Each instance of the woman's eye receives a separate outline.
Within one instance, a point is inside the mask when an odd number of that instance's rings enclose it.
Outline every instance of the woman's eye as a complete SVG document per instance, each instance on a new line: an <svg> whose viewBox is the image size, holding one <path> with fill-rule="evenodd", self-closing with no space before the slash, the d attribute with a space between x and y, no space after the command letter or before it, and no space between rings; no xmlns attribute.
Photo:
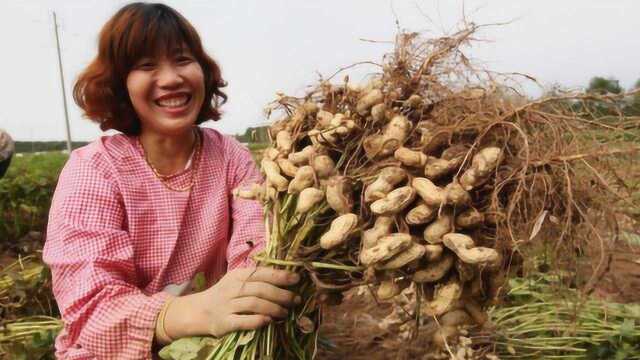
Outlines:
<svg viewBox="0 0 640 360"><path fill-rule="evenodd" d="M194 61L193 60L191 57L185 56L181 56L177 58L177 62L180 64L189 64Z"/></svg>
<svg viewBox="0 0 640 360"><path fill-rule="evenodd" d="M143 62L135 66L139 69L144 70L150 70L154 68L155 64L151 62Z"/></svg>

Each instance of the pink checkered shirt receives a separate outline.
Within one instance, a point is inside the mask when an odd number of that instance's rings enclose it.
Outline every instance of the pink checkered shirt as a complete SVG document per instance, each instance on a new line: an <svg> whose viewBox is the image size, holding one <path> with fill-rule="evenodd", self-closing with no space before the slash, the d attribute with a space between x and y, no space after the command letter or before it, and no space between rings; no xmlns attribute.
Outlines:
<svg viewBox="0 0 640 360"><path fill-rule="evenodd" d="M264 246L264 229L261 205L257 202L231 198L231 190L238 186L262 181L248 150L236 141L213 130L203 128L203 144L201 161L197 170L195 186L188 193L168 190L155 176L145 161L136 138L120 135L106 136L72 153L60 176L50 213L44 259L51 268L53 277L53 290L65 324L64 328L56 340L57 359L148 359L152 357L152 345L156 317L165 301L173 295L162 291L167 285L188 282L197 273L204 272L209 284L215 283L228 269L254 265L249 256ZM189 184L192 167L171 179L173 186Z"/></svg>

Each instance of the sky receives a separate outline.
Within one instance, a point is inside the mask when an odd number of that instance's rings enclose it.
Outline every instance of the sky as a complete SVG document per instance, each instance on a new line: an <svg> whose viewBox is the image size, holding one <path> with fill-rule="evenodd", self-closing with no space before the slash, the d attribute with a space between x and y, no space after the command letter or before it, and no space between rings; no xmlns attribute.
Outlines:
<svg viewBox="0 0 640 360"><path fill-rule="evenodd" d="M534 76L545 86L557 84L570 88L586 87L592 76L615 77L626 90L640 78L640 40L638 36L637 16L640 12L639 0L423 0L176 0L164 2L181 12L200 33L205 48L221 65L224 79L230 84L225 90L230 100L222 108L224 115L220 121L208 125L228 134L243 133L246 128L267 123L262 109L280 92L296 96L304 95L305 88L318 80L318 73L326 77L342 67L363 61L380 61L383 55L393 50L391 42L399 30L418 31L434 37L454 32L464 18L477 24L508 22L505 26L484 28L478 35L481 40L466 51L477 63L495 71L524 73ZM14 139L22 141L62 140L66 138L63 101L56 48L52 11L57 15L72 140L90 141L102 135L97 125L84 118L72 99L71 90L78 75L96 55L98 34L103 24L128 0L0 0L0 81L0 128L7 129ZM360 66L349 75L352 80L364 82L374 69ZM532 85L524 85L530 96L539 96L542 90Z"/></svg>

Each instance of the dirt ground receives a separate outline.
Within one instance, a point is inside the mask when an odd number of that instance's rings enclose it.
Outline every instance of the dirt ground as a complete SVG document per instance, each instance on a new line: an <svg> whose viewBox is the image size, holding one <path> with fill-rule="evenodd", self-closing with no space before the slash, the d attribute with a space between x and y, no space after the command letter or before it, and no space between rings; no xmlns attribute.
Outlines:
<svg viewBox="0 0 640 360"><path fill-rule="evenodd" d="M594 296L614 302L629 303L640 303L640 247L636 246L621 246L613 251L611 264L607 272L598 283L594 292Z"/></svg>
<svg viewBox="0 0 640 360"><path fill-rule="evenodd" d="M424 352L424 348L428 343L425 335L413 341L407 343L394 332L385 331L378 325L392 310L390 304L376 304L372 296L368 294L358 294L351 292L345 298L342 304L336 307L330 307L324 315L324 322L321 329L321 339L319 345L320 351L317 358L327 360L349 359L353 360L420 359L420 354Z"/></svg>
<svg viewBox="0 0 640 360"><path fill-rule="evenodd" d="M347 294L342 304L336 307L329 307L325 313L321 333L319 359L329 360L348 359L356 360L409 359L422 359L424 349L430 346L426 335L420 333L415 340L407 341L399 337L397 332L383 330L379 325L382 321L391 311L391 304L377 304L370 294L352 292ZM609 268L597 284L593 292L593 296L610 301L625 303L640 303L640 247L625 246L614 249Z"/></svg>

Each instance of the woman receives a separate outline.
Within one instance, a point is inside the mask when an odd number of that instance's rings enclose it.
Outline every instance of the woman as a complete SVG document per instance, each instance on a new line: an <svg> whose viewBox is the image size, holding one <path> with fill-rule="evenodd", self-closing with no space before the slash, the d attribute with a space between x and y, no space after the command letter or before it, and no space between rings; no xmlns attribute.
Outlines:
<svg viewBox="0 0 640 360"><path fill-rule="evenodd" d="M72 153L60 177L51 208L44 259L52 269L54 293L66 326L56 340L57 359L151 359L152 343L164 344L183 336L206 335L220 336L239 329L255 329L287 314L287 308L301 299L283 288L297 283L298 277L293 273L265 268L252 268L251 254L263 247L262 210L257 202L233 199L230 195L233 188L261 180L248 151L231 138L197 126L207 119L220 119L219 107L226 99L219 67L204 51L195 29L178 13L165 5L134 3L119 10L105 25L101 32L97 57L80 76L74 88L74 98L89 118L99 123L103 130L114 129L124 133L102 138ZM191 280L202 271L210 288L200 292L188 293Z"/></svg>

